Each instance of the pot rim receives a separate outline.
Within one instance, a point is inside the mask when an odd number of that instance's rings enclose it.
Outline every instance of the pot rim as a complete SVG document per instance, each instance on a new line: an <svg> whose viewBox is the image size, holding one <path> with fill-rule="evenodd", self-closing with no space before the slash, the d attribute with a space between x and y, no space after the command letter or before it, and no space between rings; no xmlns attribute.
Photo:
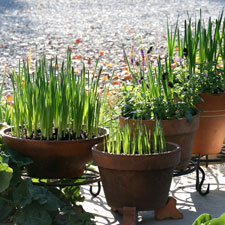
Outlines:
<svg viewBox="0 0 225 225"><path fill-rule="evenodd" d="M59 142L57 143L64 142L62 143L71 142L82 142L94 140L102 138L107 136L108 134L109 136L109 129L104 127L98 127L98 129L100 129L104 131L105 133L97 137L91 138L80 139L74 140L42 140L32 139L20 138L6 134L5 132L9 130L11 130L12 126L8 126L10 127L3 128L0 132L0 134L4 139L4 137L9 138L15 140L24 141L22 140L26 141L35 142L35 141L40 142L50 143L54 143Z"/></svg>
<svg viewBox="0 0 225 225"><path fill-rule="evenodd" d="M152 119L146 120L136 119L128 118L122 115L120 115L119 118L121 118L125 120L141 121L145 122L146 121L157 121ZM187 118L183 117L181 118L173 119L163 120L159 120L163 122L164 121L175 121L179 120L177 121L187 120ZM194 119L200 117L200 113L198 113L192 116L195 118L189 123L192 123Z"/></svg>
<svg viewBox="0 0 225 225"><path fill-rule="evenodd" d="M92 151L96 151L97 152L102 153L109 156L114 156L131 157L141 157L154 156L154 157L158 155L164 155L168 154L172 152L180 151L181 149L179 145L175 143L171 142L166 142L166 144L168 144L172 146L174 146L175 149L165 152L160 153L146 154L122 154L110 153L102 151L96 148L99 146L103 145L105 143L100 143L96 144L92 147Z"/></svg>

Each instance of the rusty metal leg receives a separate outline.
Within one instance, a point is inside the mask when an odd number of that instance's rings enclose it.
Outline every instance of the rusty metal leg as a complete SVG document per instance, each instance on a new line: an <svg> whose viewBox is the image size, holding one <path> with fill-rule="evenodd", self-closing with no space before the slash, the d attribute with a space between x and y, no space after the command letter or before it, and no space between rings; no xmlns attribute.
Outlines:
<svg viewBox="0 0 225 225"><path fill-rule="evenodd" d="M156 209L155 212L155 219L158 220L163 220L167 218L177 219L181 219L183 218L183 214L176 208L176 199L172 197L169 197L167 204L163 207L159 209Z"/></svg>
<svg viewBox="0 0 225 225"><path fill-rule="evenodd" d="M123 207L123 216L122 225L136 225L137 219L137 211L135 207Z"/></svg>

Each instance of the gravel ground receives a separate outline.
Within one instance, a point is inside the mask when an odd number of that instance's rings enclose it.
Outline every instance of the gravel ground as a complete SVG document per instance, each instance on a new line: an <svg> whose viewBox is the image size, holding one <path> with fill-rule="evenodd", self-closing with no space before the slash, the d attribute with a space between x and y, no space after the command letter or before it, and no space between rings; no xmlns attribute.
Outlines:
<svg viewBox="0 0 225 225"><path fill-rule="evenodd" d="M187 16L187 10L191 16L199 16L199 10L202 9L203 17L207 18L210 16L216 18L225 5L224 0L140 0L61 0L0 0L0 75L2 76L5 64L9 67L8 72L13 67L17 68L19 59L28 57L30 48L33 60L45 52L49 58L53 57L57 54L60 59L64 59L66 55L66 50L68 46L72 46L72 54L74 63L79 71L83 61L86 65L89 61L88 69L92 70L95 64L95 61L101 51L105 52L100 61L104 68L103 72L111 77L113 69L119 76L126 72L122 70L124 64L122 50L123 44L126 49L130 49L131 45L148 48L150 46L154 46L154 55L162 55L166 53L166 28L167 18L171 25L175 25L178 15L181 25ZM7 83L5 88L11 88Z"/></svg>

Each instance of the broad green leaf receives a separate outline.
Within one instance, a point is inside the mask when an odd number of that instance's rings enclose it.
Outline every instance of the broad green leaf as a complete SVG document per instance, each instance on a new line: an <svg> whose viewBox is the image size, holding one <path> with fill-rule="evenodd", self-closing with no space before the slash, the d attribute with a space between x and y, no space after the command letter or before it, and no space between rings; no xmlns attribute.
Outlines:
<svg viewBox="0 0 225 225"><path fill-rule="evenodd" d="M37 200L39 203L40 204L45 206L45 208L51 211L55 211L59 208L60 208L65 205L64 202L63 202L54 195L47 189L43 187L31 184L30 186L29 184L29 191L33 199Z"/></svg>
<svg viewBox="0 0 225 225"><path fill-rule="evenodd" d="M188 109L185 113L185 116L188 121L188 122L192 122L193 120L193 116L189 110Z"/></svg>
<svg viewBox="0 0 225 225"><path fill-rule="evenodd" d="M14 162L18 164L21 164L21 166L26 165L28 165L32 163L33 162L32 159L31 159L28 157L26 157L16 152L11 150L7 150L6 153L6 154L10 155L10 156L12 160L12 162Z"/></svg>
<svg viewBox="0 0 225 225"><path fill-rule="evenodd" d="M32 184L30 180L28 179L24 180L20 180L22 181L20 185L18 187L13 194L13 199L15 203L19 204L24 207L28 205L32 202L32 195L30 193L29 188L30 184Z"/></svg>
<svg viewBox="0 0 225 225"><path fill-rule="evenodd" d="M3 199L2 197L0 200L0 213L1 211L0 216L0 222L3 222L10 214L14 209L15 208L11 205L10 205L8 201Z"/></svg>
<svg viewBox="0 0 225 225"><path fill-rule="evenodd" d="M50 216L46 210L36 202L31 203L33 204L28 205L21 210L16 216L15 221L17 225L50 225L52 224L52 220Z"/></svg>
<svg viewBox="0 0 225 225"><path fill-rule="evenodd" d="M9 167L8 164L4 163L0 163L0 193L7 189L9 187L10 181L12 177L13 172L12 168Z"/></svg>

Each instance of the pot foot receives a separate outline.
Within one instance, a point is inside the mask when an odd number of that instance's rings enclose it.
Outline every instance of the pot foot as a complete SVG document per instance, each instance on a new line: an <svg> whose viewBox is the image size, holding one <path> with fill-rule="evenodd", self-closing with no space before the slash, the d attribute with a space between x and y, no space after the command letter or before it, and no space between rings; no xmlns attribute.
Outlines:
<svg viewBox="0 0 225 225"><path fill-rule="evenodd" d="M176 199L172 197L169 197L167 204L163 207L159 209L156 209L155 212L155 219L158 220L163 220L167 218L177 219L181 219L183 218L183 214L176 208Z"/></svg>
<svg viewBox="0 0 225 225"><path fill-rule="evenodd" d="M137 219L137 211L135 207L123 207L123 216L122 225L136 225Z"/></svg>

